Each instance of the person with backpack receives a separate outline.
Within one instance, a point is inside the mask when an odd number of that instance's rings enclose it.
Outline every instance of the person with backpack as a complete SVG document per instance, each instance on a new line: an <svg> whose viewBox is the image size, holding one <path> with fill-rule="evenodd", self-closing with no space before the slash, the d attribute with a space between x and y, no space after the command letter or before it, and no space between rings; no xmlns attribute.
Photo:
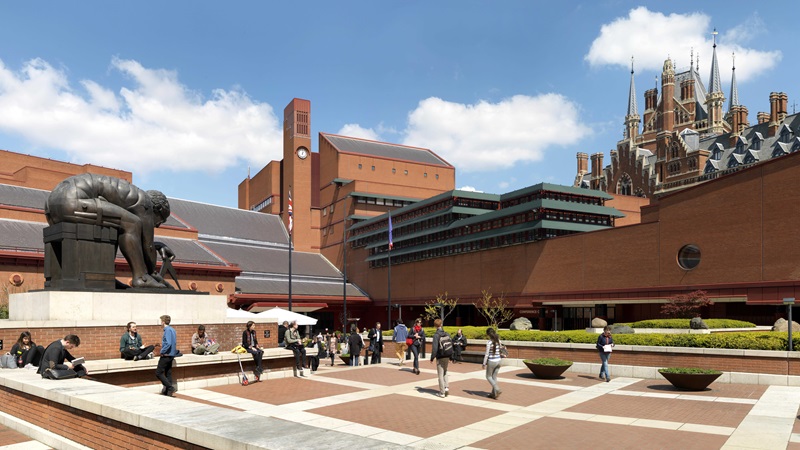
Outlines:
<svg viewBox="0 0 800 450"><path fill-rule="evenodd" d="M448 377L447 372L450 359L453 353L453 343L450 335L443 330L442 325L442 320L438 318L434 320L434 326L436 330L433 337L430 362L433 363L435 358L439 385L439 391L438 396L443 398L449 395Z"/></svg>

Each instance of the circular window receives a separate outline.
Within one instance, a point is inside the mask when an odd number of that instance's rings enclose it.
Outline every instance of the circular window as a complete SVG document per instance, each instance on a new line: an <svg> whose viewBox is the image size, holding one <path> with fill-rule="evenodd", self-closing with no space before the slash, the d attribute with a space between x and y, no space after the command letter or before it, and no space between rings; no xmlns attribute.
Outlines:
<svg viewBox="0 0 800 450"><path fill-rule="evenodd" d="M678 263L681 268L685 270L691 270L697 267L701 260L701 252L699 248L695 245L690 244L682 247L679 251L677 257Z"/></svg>

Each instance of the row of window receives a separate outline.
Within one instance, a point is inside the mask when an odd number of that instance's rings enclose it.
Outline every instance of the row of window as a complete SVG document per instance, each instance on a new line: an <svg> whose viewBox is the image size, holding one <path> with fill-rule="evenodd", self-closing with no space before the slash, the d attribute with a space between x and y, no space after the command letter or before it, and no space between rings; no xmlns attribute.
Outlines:
<svg viewBox="0 0 800 450"><path fill-rule="evenodd" d="M471 242L455 244L416 252L397 256L392 256L391 259L393 265L465 253L541 240L576 233L573 231L541 229L537 229L500 236L488 238ZM382 267L388 265L388 260L385 258L369 262L371 268ZM383 249L372 249L371 254L376 253Z"/></svg>
<svg viewBox="0 0 800 450"><path fill-rule="evenodd" d="M358 169L360 170L364 167L363 166L360 162L358 165ZM404 175L408 175L410 173L409 172L406 168L404 171ZM370 170L375 171L376 170L376 166L372 165ZM423 172L423 177L427 178L428 174L427 172ZM392 168L391 172L394 174L396 173L396 168ZM435 179L439 180L439 174L435 174Z"/></svg>
<svg viewBox="0 0 800 450"><path fill-rule="evenodd" d="M272 195L255 206L250 209L253 211L260 211L273 203L273 199Z"/></svg>
<svg viewBox="0 0 800 450"><path fill-rule="evenodd" d="M583 204L587 204L600 206L604 206L604 199L597 197L578 195L556 191L540 190L535 192L522 196L502 202L501 207L506 208L518 205L519 204L527 203L544 199Z"/></svg>

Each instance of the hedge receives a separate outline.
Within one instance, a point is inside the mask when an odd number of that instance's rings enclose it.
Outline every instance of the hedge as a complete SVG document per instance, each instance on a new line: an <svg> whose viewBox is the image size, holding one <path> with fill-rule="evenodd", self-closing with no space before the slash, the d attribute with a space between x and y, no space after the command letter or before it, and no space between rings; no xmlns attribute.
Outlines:
<svg viewBox="0 0 800 450"><path fill-rule="evenodd" d="M788 351L788 332L750 331L748 332L732 332L705 334L663 334L657 333L635 334L624 334L614 335L614 342L619 345L657 346L707 348L765 350ZM532 330L497 330L501 340L512 341L577 343L593 344L597 342L598 334L588 333L584 330L574 330L557 332ZM485 327L443 327L453 337L460 328L468 341L472 339L487 339ZM793 348L800 348L800 336L793 335ZM427 337L433 337L434 328L424 328Z"/></svg>
<svg viewBox="0 0 800 450"><path fill-rule="evenodd" d="M629 323L622 323L617 325L626 325L632 328L661 328L690 329L690 319L652 319ZM743 321L728 319L703 319L707 326L712 329L733 328L753 328L757 326L754 323Z"/></svg>

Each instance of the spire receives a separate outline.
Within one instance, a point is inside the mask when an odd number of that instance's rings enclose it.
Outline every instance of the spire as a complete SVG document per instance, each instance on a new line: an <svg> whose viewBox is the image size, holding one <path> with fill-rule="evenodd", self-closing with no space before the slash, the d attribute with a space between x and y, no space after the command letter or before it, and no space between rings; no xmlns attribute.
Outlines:
<svg viewBox="0 0 800 450"><path fill-rule="evenodd" d="M736 81L735 72L735 52L732 56L733 61L732 70L731 87L730 92L729 113L733 107L739 105L738 92Z"/></svg>
<svg viewBox="0 0 800 450"><path fill-rule="evenodd" d="M717 92L721 92L721 85L719 72L719 68L717 60L716 49L716 37L718 33L715 28L713 32L713 46L712 63L710 79L709 84L709 92L712 93Z"/></svg>
<svg viewBox="0 0 800 450"><path fill-rule="evenodd" d="M636 100L636 94L634 80L634 67L633 65L634 59L632 55L631 60L631 73L628 104L627 116L633 116L637 115L638 110Z"/></svg>

